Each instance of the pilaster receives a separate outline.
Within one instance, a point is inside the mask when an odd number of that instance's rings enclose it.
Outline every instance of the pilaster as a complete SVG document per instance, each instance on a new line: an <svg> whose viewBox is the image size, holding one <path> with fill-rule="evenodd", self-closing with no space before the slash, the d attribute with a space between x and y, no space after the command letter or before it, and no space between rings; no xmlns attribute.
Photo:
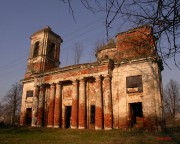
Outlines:
<svg viewBox="0 0 180 144"><path fill-rule="evenodd" d="M112 101L111 86L111 80L109 75L105 75L107 76L104 76L104 128L105 130L109 130L112 129L112 121L113 123L112 118Z"/></svg>
<svg viewBox="0 0 180 144"><path fill-rule="evenodd" d="M44 102L45 88L44 85L41 85L40 88L39 101L38 106L38 110L37 125L38 127L42 127L43 125L43 112L44 114L43 110Z"/></svg>
<svg viewBox="0 0 180 144"><path fill-rule="evenodd" d="M39 94L39 86L36 85L35 87L33 99L32 112L32 119L31 126L35 127L37 124L38 109Z"/></svg>
<svg viewBox="0 0 180 144"><path fill-rule="evenodd" d="M95 106L95 129L98 130L102 129L103 123L103 111L102 104L103 106L102 100L103 102L102 95L102 81L100 76L96 76L95 79L96 77L97 88L97 92Z"/></svg>
<svg viewBox="0 0 180 144"><path fill-rule="evenodd" d="M54 108L55 106L54 111L54 128L59 128L60 126L60 122L61 114L60 116L61 108L61 104L62 90L62 83L57 83L56 86L55 103L55 104Z"/></svg>
<svg viewBox="0 0 180 144"><path fill-rule="evenodd" d="M78 81L77 80L73 80L73 85L72 100L72 104L71 119L71 127L72 129L76 129L77 127L77 121L78 117L77 113L78 109Z"/></svg>
<svg viewBox="0 0 180 144"><path fill-rule="evenodd" d="M51 84L50 89L50 95L49 104L48 119L48 123L47 127L53 127L54 121L54 106L55 92L55 84L53 84L55 83Z"/></svg>

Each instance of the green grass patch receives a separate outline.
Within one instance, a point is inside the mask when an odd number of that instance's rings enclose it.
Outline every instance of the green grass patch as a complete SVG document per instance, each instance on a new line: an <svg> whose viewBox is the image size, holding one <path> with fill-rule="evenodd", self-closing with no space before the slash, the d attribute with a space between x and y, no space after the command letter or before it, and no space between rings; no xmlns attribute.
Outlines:
<svg viewBox="0 0 180 144"><path fill-rule="evenodd" d="M180 129L178 128L174 130L171 130L165 133L151 133L143 131L132 129L134 130L112 130L108 131L102 130L94 131L96 130L81 130L75 129L77 130L69 129L63 129L43 128L21 127L7 127L9 128L0 129L0 143L5 144L71 144L105 144L162 144L160 143L167 144L175 144L180 143Z"/></svg>

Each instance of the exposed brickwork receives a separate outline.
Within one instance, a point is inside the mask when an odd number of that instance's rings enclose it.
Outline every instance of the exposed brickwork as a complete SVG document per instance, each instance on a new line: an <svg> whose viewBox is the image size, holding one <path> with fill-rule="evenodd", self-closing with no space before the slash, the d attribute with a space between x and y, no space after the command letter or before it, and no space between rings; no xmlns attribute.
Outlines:
<svg viewBox="0 0 180 144"><path fill-rule="evenodd" d="M80 129L84 129L85 127L85 104L79 104L79 125L78 125Z"/></svg>
<svg viewBox="0 0 180 144"><path fill-rule="evenodd" d="M152 120L152 118L144 118L143 121L143 125L144 129L145 129L151 132L153 131L157 131L158 130L157 123L157 119Z"/></svg>
<svg viewBox="0 0 180 144"><path fill-rule="evenodd" d="M44 123L43 120L43 112L44 114L43 109L44 103L43 105L44 101L44 86L41 86L40 89L39 101L38 108L38 113L37 122L37 126L42 127L43 123Z"/></svg>
<svg viewBox="0 0 180 144"><path fill-rule="evenodd" d="M60 36L51 31L51 28L47 27L35 33L31 36L31 44L30 55L28 61L27 68L25 76L25 79L29 78L32 74L35 74L51 70L59 67L59 59L60 49L60 45L63 41ZM50 43L52 43L55 45L56 51L53 51L53 56L51 59L49 55ZM38 41L37 49L37 53L38 52L34 57L35 45ZM45 47L42 47L43 46Z"/></svg>
<svg viewBox="0 0 180 144"><path fill-rule="evenodd" d="M128 128L130 126L130 122L127 117L123 117L125 118L122 117L120 118L119 119L119 128L124 129Z"/></svg>
<svg viewBox="0 0 180 144"><path fill-rule="evenodd" d="M38 110L37 122L37 126L40 127L42 127L42 120L43 108L41 107L39 107Z"/></svg>
<svg viewBox="0 0 180 144"><path fill-rule="evenodd" d="M96 106L96 107L95 111L96 109L95 114L96 114L95 119L95 127L98 131L98 129L102 129L103 125L103 118L102 107L100 107Z"/></svg>
<svg viewBox="0 0 180 144"><path fill-rule="evenodd" d="M62 116L62 128L65 128L65 124L66 124L64 116Z"/></svg>
<svg viewBox="0 0 180 144"><path fill-rule="evenodd" d="M33 99L32 112L32 126L36 126L37 124L38 109L39 95L39 87L37 86L35 86L34 94Z"/></svg>
<svg viewBox="0 0 180 144"><path fill-rule="evenodd" d="M108 130L108 129L112 129L112 105L111 88L110 79L109 75L106 75L104 79L104 128Z"/></svg>
<svg viewBox="0 0 180 144"><path fill-rule="evenodd" d="M106 130L112 129L112 114L104 114L104 129L108 129Z"/></svg>
<svg viewBox="0 0 180 144"><path fill-rule="evenodd" d="M60 124L60 111L61 113L60 109L61 103L60 105L61 99L60 101L61 95L61 91L60 93L61 89L61 85L60 84L56 84L56 90L55 101L54 116L54 126L55 128L59 128Z"/></svg>
<svg viewBox="0 0 180 144"><path fill-rule="evenodd" d="M95 106L96 106L95 111L95 129L102 129L103 127L103 109L102 104L103 106L102 101L103 101L102 94L102 84L101 77L97 76L96 77L96 83L97 87L98 91L97 89L96 101Z"/></svg>
<svg viewBox="0 0 180 144"><path fill-rule="evenodd" d="M84 129L85 127L85 83L84 79L81 79L80 81L80 85L79 88L80 86L79 99L79 120L78 118L79 122L79 125L78 125L80 129Z"/></svg>
<svg viewBox="0 0 180 144"><path fill-rule="evenodd" d="M72 95L73 93L72 99L72 103L71 118L71 128L75 129L76 127L77 129L77 123L78 117L77 112L78 114L78 103L77 98L78 92L77 91L78 85L76 80L74 80L73 83L73 91Z"/></svg>
<svg viewBox="0 0 180 144"><path fill-rule="evenodd" d="M154 38L152 34L152 28L146 26L119 33L116 37L116 43L111 41L96 53L97 61L93 63L90 63L74 65L61 68L58 67L59 62L60 46L62 39L48 28L48 27L35 33L31 37L31 46L25 78L22 82L23 84L23 89L20 125L25 125L27 120L26 117L26 111L32 112L32 126L44 126L57 128L62 127L62 128L85 129L83 128L100 130L101 129L109 130L113 128L116 129L126 129L129 127L142 127L150 131L158 130L162 122L162 108L161 77L162 63L161 63L155 48ZM128 86L127 77L139 76L142 80L142 91L137 91L139 86L131 87ZM37 41L40 43L39 55L34 55L34 46ZM53 42L56 46L53 57L49 51L49 47ZM34 91L33 98L27 98L25 93L29 90ZM133 91L126 91L133 88ZM132 119L134 115L136 119Z"/></svg>
<svg viewBox="0 0 180 144"><path fill-rule="evenodd" d="M117 61L124 61L129 60L142 58L152 56L156 55L155 54L155 47L154 38L152 34L152 28L150 27L143 27L135 29L134 29L130 31L118 34L117 37L117 46L118 52L116 55L116 59L120 59Z"/></svg>
<svg viewBox="0 0 180 144"><path fill-rule="evenodd" d="M55 86L53 83L50 88L50 95L49 104L48 119L48 125L46 126L50 127L53 127L54 121L54 102L55 90Z"/></svg>
<svg viewBox="0 0 180 144"><path fill-rule="evenodd" d="M71 120L71 127L73 128L77 128L77 99L73 99L72 102L72 107Z"/></svg>
<svg viewBox="0 0 180 144"><path fill-rule="evenodd" d="M55 98L55 103L54 116L54 127L58 128L60 123L60 99L59 98Z"/></svg>

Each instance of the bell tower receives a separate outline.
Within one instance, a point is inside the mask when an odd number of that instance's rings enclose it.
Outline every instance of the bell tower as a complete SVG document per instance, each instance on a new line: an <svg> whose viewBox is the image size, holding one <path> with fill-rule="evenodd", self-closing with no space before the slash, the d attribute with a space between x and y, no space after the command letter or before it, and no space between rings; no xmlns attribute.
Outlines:
<svg viewBox="0 0 180 144"><path fill-rule="evenodd" d="M61 37L52 31L50 27L48 26L43 29L38 31L31 35L30 39L31 39L30 53L29 56L27 66L26 75L25 73L25 78L27 78L34 74L42 73L49 70L56 68L58 68L60 63L59 59L60 51L60 46L63 41Z"/></svg>

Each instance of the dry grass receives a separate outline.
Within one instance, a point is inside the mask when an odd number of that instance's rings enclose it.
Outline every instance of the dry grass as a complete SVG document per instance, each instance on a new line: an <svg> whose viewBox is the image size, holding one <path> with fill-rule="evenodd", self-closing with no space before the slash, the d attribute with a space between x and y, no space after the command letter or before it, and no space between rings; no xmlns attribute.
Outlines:
<svg viewBox="0 0 180 144"><path fill-rule="evenodd" d="M160 143L167 144L175 144L180 143L180 128L172 129L165 133L149 133L144 131L134 130L128 130L124 131L120 130L116 130L106 131L102 130L98 131L92 130L83 130L61 129L41 128L21 127L7 127L9 128L0 129L0 143L5 144L69 144L67 143L76 144L82 144L86 143L86 144L90 143L95 144L139 144L162 144Z"/></svg>

